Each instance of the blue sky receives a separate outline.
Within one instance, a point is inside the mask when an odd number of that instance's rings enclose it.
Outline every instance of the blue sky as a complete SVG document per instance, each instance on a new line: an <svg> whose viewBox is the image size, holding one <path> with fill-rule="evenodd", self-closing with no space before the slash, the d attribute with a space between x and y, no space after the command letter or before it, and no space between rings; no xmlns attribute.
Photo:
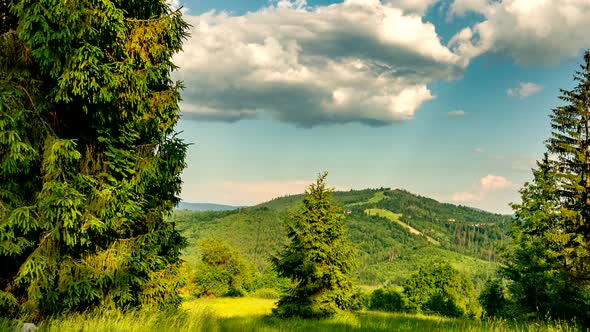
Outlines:
<svg viewBox="0 0 590 332"><path fill-rule="evenodd" d="M484 0L351 0L343 1L190 0L177 2L185 7L185 18L192 24L191 37L175 61L181 68L173 76L186 82L181 105L183 116L177 127L186 141L194 144L189 148L182 200L249 206L279 196L301 192L321 171L329 171L328 184L341 190L381 187L401 188L445 202L472 206L496 212L510 213L509 202L519 202L518 188L531 178L531 168L545 150L543 142L550 134L548 115L552 107L559 105L559 89L573 87L572 77L584 47L589 47L590 6L586 0L506 0L489 3Z"/></svg>

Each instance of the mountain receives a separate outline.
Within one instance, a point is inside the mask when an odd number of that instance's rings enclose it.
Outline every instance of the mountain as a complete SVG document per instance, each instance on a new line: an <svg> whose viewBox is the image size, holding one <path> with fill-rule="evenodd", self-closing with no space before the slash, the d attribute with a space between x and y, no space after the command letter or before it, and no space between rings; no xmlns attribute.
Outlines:
<svg viewBox="0 0 590 332"><path fill-rule="evenodd" d="M496 247L505 241L505 235L511 220L510 216L491 213L467 207L438 202L432 199L416 195L403 190L381 188L340 192L333 193L334 201L342 206L349 238L357 246L359 266L353 273L358 282L365 285L380 285L385 284L402 285L404 280L419 266L435 260L445 260L461 271L472 276L477 286L482 284L497 268ZM288 240L282 222L288 209L296 209L303 195L294 195L275 199L256 206L227 211L213 211L201 212L177 211L173 217L182 233L190 241L184 258L190 263L196 262L198 255L198 241L207 238L221 238L239 251L262 272L268 267L268 258L279 250Z"/></svg>
<svg viewBox="0 0 590 332"><path fill-rule="evenodd" d="M178 210L201 211L218 211L235 210L241 207L236 206L232 206L219 204L207 203L196 203L184 202L180 202L175 209Z"/></svg>

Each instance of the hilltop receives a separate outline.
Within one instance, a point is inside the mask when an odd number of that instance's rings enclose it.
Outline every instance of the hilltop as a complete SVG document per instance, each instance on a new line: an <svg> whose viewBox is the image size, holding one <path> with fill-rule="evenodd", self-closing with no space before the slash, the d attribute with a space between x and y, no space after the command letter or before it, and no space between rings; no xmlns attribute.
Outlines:
<svg viewBox="0 0 590 332"><path fill-rule="evenodd" d="M367 285L379 285L386 284L401 285L417 266L438 259L446 260L462 272L472 275L477 284L484 280L497 268L495 248L505 240L505 233L511 220L510 216L491 213L468 207L444 203L397 189L377 189L355 190L334 193L333 198L341 206L346 217L345 221L351 241L357 246L359 265L354 274L359 283ZM268 267L268 257L274 253L287 241L282 221L288 208L295 210L303 195L294 195L275 199L256 206L227 211L208 211L204 212L176 211L174 218L183 234L189 241L189 246L185 251L185 259L190 263L194 263L198 256L198 240L206 238L222 238L238 250L262 272Z"/></svg>

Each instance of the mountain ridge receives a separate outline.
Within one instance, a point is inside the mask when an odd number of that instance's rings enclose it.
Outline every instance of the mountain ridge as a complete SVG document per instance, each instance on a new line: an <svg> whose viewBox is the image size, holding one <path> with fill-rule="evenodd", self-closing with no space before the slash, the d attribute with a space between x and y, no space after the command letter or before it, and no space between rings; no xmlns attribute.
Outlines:
<svg viewBox="0 0 590 332"><path fill-rule="evenodd" d="M448 261L462 272L471 275L482 284L497 267L496 246L505 241L505 233L512 217L468 207L444 203L399 189L380 188L333 192L333 200L342 207L349 238L358 249L359 266L353 275L362 284L372 285L383 284L401 284L420 265L439 259ZM262 273L268 268L268 258L279 250L288 240L283 224L287 209L295 210L302 199L302 195L292 195L278 198L250 207L227 211L209 211L203 212L177 211L173 217L177 222L179 229L189 241L189 247L185 252L187 261L196 262L198 258L198 242L206 237L223 239L236 249Z"/></svg>

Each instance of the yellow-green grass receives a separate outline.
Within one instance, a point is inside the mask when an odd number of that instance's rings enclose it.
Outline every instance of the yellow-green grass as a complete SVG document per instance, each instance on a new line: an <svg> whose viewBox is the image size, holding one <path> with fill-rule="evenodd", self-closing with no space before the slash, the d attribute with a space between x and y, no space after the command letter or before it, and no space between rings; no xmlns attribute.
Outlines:
<svg viewBox="0 0 590 332"><path fill-rule="evenodd" d="M235 317L258 316L266 316L270 315L273 307L274 307L277 300L273 299L264 299L249 297L227 298L221 297L223 298L205 299L199 299L183 302L183 310L191 311L195 308L198 312L204 306L206 307L218 317Z"/></svg>
<svg viewBox="0 0 590 332"><path fill-rule="evenodd" d="M445 318L438 316L418 314L387 313L366 311L354 313L342 313L332 318L319 320L294 319L279 319L268 315L274 304L274 300L247 298L218 298L210 300L196 299L185 301L179 311L160 312L149 310L123 313L110 311L70 315L62 318L51 319L39 325L39 332L48 331L71 332L110 331L124 332L155 331L161 332L184 331L335 331L457 331L477 332L490 331L494 332L523 331L577 331L576 326L569 322L527 323L505 320L483 321ZM0 331L17 331L20 323L0 318Z"/></svg>
<svg viewBox="0 0 590 332"><path fill-rule="evenodd" d="M388 210L376 208L372 208L370 209L366 209L364 212L368 215L372 216L373 215L384 217L400 225L405 228L411 233L415 235L421 235L425 237L428 241L436 245L440 245L440 243L434 239L424 234L415 228L407 224L399 219L404 215L400 213L395 213Z"/></svg>
<svg viewBox="0 0 590 332"><path fill-rule="evenodd" d="M381 191L380 192L376 192L371 198L366 201L362 202L353 203L345 205L348 207L364 205L368 204L372 204L377 203L386 198L385 193L386 192Z"/></svg>

